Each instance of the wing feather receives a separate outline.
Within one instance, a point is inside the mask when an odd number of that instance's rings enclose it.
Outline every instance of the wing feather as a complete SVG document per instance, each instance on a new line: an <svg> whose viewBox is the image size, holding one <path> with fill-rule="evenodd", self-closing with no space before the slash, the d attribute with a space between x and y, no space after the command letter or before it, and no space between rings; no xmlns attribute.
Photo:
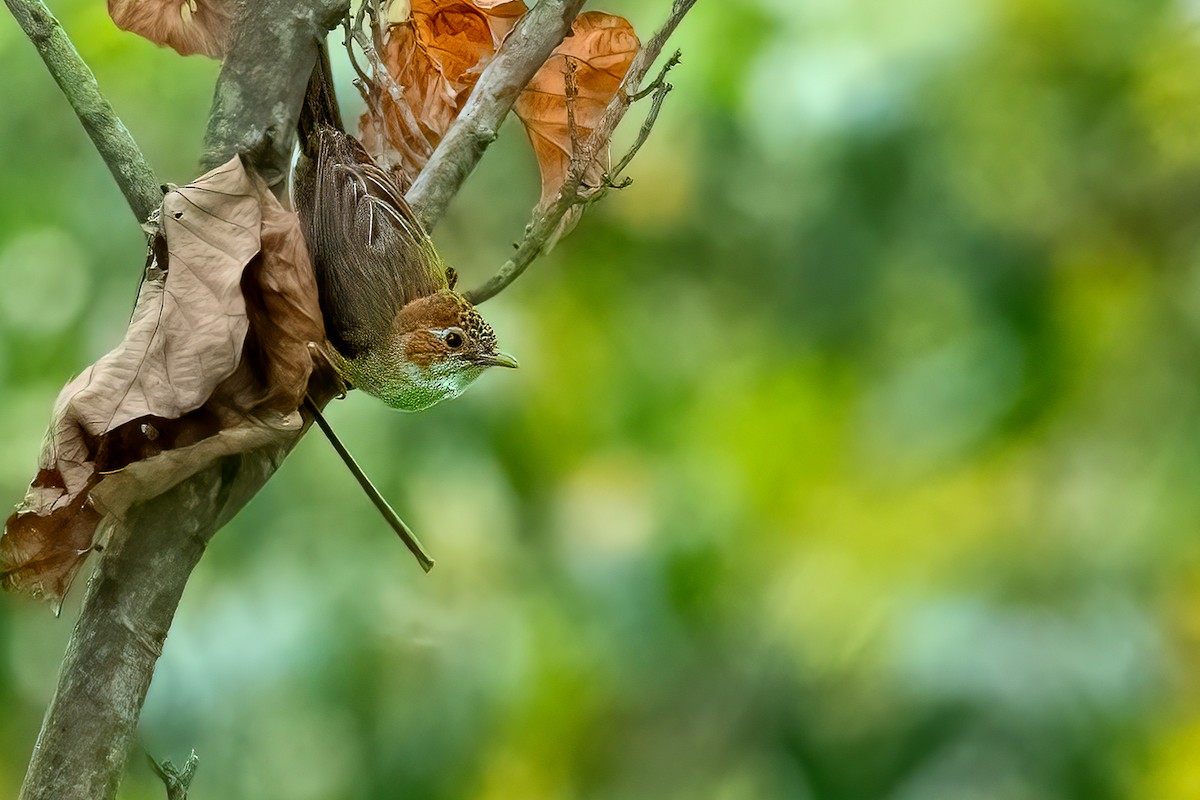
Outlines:
<svg viewBox="0 0 1200 800"><path fill-rule="evenodd" d="M394 180L379 166L353 137L326 125L314 132L318 142L315 159L302 158L296 169L296 200L317 279L323 315L330 340L345 357L353 357L386 339L401 308L414 299L430 295L447 286L446 271L430 240Z"/></svg>

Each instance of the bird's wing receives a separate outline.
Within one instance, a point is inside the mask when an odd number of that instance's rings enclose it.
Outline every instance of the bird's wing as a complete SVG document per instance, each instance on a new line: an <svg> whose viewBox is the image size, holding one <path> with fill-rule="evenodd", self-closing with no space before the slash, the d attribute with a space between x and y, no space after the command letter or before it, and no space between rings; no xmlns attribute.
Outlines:
<svg viewBox="0 0 1200 800"><path fill-rule="evenodd" d="M316 160L297 166L296 197L316 275L323 313L330 341L348 358L386 339L401 308L411 300L434 293L447 285L445 268L416 217L393 180L350 135L325 126L318 132L319 144Z"/></svg>

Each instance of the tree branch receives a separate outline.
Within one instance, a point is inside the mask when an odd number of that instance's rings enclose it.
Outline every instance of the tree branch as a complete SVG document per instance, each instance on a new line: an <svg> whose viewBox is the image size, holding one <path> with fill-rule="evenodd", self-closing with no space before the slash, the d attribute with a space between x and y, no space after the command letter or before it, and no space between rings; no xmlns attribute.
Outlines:
<svg viewBox="0 0 1200 800"><path fill-rule="evenodd" d="M7 6L37 50L110 170L119 188L139 222L143 221L163 202L160 184L128 130L100 92L96 79L58 22L40 0L4 0Z"/></svg>
<svg viewBox="0 0 1200 800"><path fill-rule="evenodd" d="M21 800L110 800L115 797L154 668L188 578L215 531L257 492L278 466L286 450L279 449L229 457L150 502L133 510L123 525L115 529L88 585L81 614L69 643L57 687L38 738L20 796Z"/></svg>
<svg viewBox="0 0 1200 800"><path fill-rule="evenodd" d="M279 2L275 0L250 0L238 4L239 14L232 27L233 35L218 81L205 139L204 170L220 165L238 153L246 155L258 173L281 195L289 172L295 141L295 123L316 58L318 44L348 11L349 0L309 0L305 2Z"/></svg>
<svg viewBox="0 0 1200 800"><path fill-rule="evenodd" d="M444 214L446 209L497 134L499 128L521 91L566 35L585 0L539 0L536 6L522 17L482 73L464 108L441 141L405 196L428 231L432 230Z"/></svg>
<svg viewBox="0 0 1200 800"><path fill-rule="evenodd" d="M164 494L131 510L120 524L114 523L109 541L92 576L21 791L20 800L111 800L115 797L153 671L188 578L212 536L258 492L301 437L297 436L276 445L223 459ZM342 0L257 0L239 5L240 19L217 85L213 116L208 129L206 161L225 159L234 152L246 152L260 173L275 176L280 189L288 171L295 118L317 53L317 39L345 13ZM337 389L317 374L309 392L320 405L329 401Z"/></svg>
<svg viewBox="0 0 1200 800"><path fill-rule="evenodd" d="M620 162L613 176L604 176L609 186L616 185L611 180L627 165L649 134L665 96L672 88L665 80L666 73L680 60L678 51L665 65L661 74L645 89L639 88L670 37L697 0L675 0L670 16L663 25L639 50L632 61L624 79L599 122L580 150L573 155L562 187L552 203L536 208L522 241L514 254L490 280L465 294L472 303L479 304L496 295L514 281L543 251L554 235L567 212L574 206L596 200L605 187L584 187L583 180L588 168L609 145L613 134L634 100L649 94L654 94L650 112L631 150Z"/></svg>

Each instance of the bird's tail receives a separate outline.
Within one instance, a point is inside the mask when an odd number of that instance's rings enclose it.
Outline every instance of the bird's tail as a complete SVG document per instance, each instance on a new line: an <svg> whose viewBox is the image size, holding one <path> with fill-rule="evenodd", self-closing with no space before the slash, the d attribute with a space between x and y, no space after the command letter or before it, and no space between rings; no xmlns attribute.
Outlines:
<svg viewBox="0 0 1200 800"><path fill-rule="evenodd" d="M323 40L319 45L317 58L308 85L298 120L298 128L301 150L311 158L316 156L317 139L316 134L321 126L329 126L341 131L345 130L338 106L334 88L327 44Z"/></svg>

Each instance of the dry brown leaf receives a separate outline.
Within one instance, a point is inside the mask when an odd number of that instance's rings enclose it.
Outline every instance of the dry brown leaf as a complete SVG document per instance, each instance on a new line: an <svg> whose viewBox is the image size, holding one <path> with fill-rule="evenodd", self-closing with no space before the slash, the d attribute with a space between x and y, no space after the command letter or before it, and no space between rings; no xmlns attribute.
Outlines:
<svg viewBox="0 0 1200 800"><path fill-rule="evenodd" d="M562 186L573 152L566 97L566 74L569 62L576 66L574 77L578 91L574 106L577 140L581 144L590 136L619 87L640 45L638 38L629 22L620 17L590 10L576 18L570 36L564 40L535 75L514 105L514 110L525 126L539 163L542 189L540 202L544 205L552 201ZM597 185L610 165L607 147L588 168L583 181L590 185Z"/></svg>
<svg viewBox="0 0 1200 800"><path fill-rule="evenodd" d="M138 34L159 45L171 47L182 55L202 54L218 59L223 57L228 41L232 9L230 0L108 0L108 12L118 28Z"/></svg>
<svg viewBox="0 0 1200 800"><path fill-rule="evenodd" d="M55 490L64 498L62 503L54 504L42 514L14 513L6 523L4 536L0 540L0 574L5 589L19 589L36 597L54 601L56 611L93 545L93 539L101 516L90 504L86 490L72 497L65 495L59 477L51 471L42 470L31 489Z"/></svg>
<svg viewBox="0 0 1200 800"><path fill-rule="evenodd" d="M406 109L398 107L386 91L376 90L375 103L382 111L382 120L370 108L360 121L360 137L369 151L383 163L398 166L406 180L413 179L456 118L482 70L527 7L521 0L413 0L405 16L402 2L392 2L387 10L390 24L384 36L384 47L380 55L397 85L402 86Z"/></svg>
<svg viewBox="0 0 1200 800"><path fill-rule="evenodd" d="M322 343L325 336L315 277L309 258L307 245L295 213L283 207L260 180L256 182L261 212L261 252L250 261L243 274L241 287L249 318L249 329L239 373L224 383L214 400L222 405L262 416L270 416L269 412L290 413L301 405L313 367L308 342Z"/></svg>
<svg viewBox="0 0 1200 800"><path fill-rule="evenodd" d="M314 276L296 215L284 209L261 181L248 174L237 158L164 197L161 238L124 341L61 391L37 475L19 510L8 520L0 546L0 584L59 602L96 541L98 527L107 515L122 516L131 506L160 494L219 458L295 435L302 428L298 409L313 367L307 343L324 341ZM167 270L156 268L165 257Z"/></svg>
<svg viewBox="0 0 1200 800"><path fill-rule="evenodd" d="M90 492L91 504L103 515L122 519L132 506L163 493L195 474L218 459L230 455L247 452L279 441L280 437L299 433L303 425L303 419L298 411L287 414L248 418L236 426L220 431L193 444L163 451L105 476Z"/></svg>

